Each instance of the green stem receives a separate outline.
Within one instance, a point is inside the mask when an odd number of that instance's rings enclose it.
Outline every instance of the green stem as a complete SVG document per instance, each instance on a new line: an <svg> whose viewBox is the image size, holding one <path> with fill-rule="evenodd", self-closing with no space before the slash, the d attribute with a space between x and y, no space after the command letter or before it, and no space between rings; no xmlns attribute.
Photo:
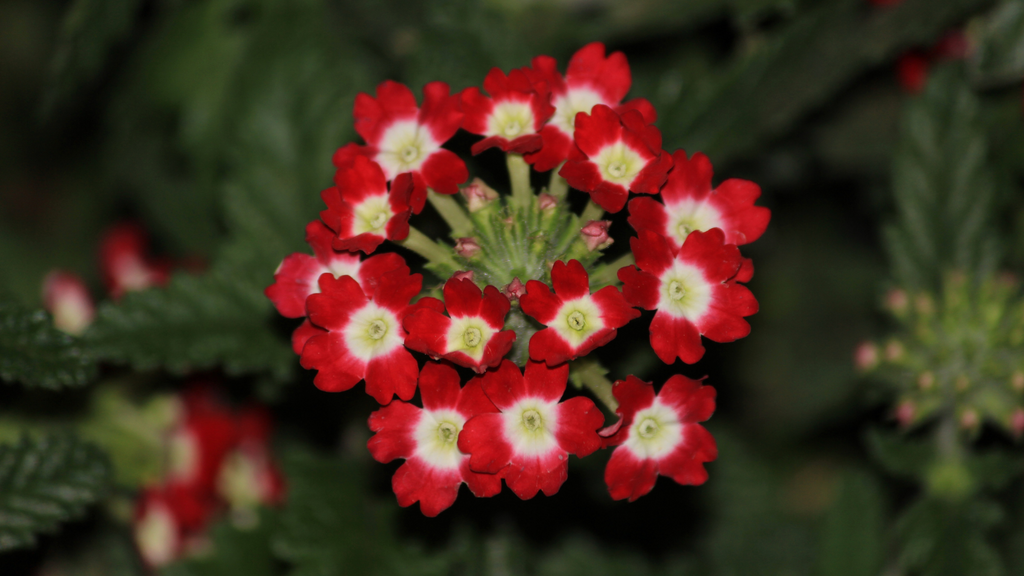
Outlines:
<svg viewBox="0 0 1024 576"><path fill-rule="evenodd" d="M591 221L600 220L605 213L604 209L592 200L590 200L583 211L580 216L580 220L583 225L585 225Z"/></svg>
<svg viewBox="0 0 1024 576"><path fill-rule="evenodd" d="M568 184L566 180L558 174L559 170L564 163L556 167L552 170L548 187L548 194L561 201L567 196L568 190Z"/></svg>
<svg viewBox="0 0 1024 576"><path fill-rule="evenodd" d="M613 414L618 407L618 403L612 391L613 383L605 377L607 370L603 368L597 360L587 358L571 362L571 379L576 386L586 388Z"/></svg>
<svg viewBox="0 0 1024 576"><path fill-rule="evenodd" d="M507 166L510 178L512 191L512 203L522 208L529 208L533 197L533 191L530 185L530 166L526 163L521 154L507 153Z"/></svg>
<svg viewBox="0 0 1024 576"><path fill-rule="evenodd" d="M611 262L602 264L594 273L590 275L591 286L600 287L617 284L618 280L617 272L623 267L635 264L635 259L632 253L628 252Z"/></svg>
<svg viewBox="0 0 1024 576"><path fill-rule="evenodd" d="M428 260L429 263L440 266L447 266L454 270L458 270L459 266L453 258L451 249L444 245L436 242L431 239L414 227L410 226L408 237L404 240L396 242L398 244L418 254Z"/></svg>
<svg viewBox="0 0 1024 576"><path fill-rule="evenodd" d="M431 189L428 192L428 199L431 204L449 226L452 232L452 237L463 237L468 235L474 230L474 226L467 213L458 203L452 195L442 195Z"/></svg>

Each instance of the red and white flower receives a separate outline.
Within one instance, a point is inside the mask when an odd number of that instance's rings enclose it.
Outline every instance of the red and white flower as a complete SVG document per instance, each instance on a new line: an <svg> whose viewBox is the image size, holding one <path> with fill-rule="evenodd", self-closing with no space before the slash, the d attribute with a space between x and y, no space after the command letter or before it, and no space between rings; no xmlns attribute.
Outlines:
<svg viewBox="0 0 1024 576"><path fill-rule="evenodd" d="M185 486L197 493L212 495L215 491L217 478L225 455L234 447L238 439L238 431L233 413L207 388L200 386L188 390L182 397L183 414L180 421L168 435L168 467L166 478L170 483Z"/></svg>
<svg viewBox="0 0 1024 576"><path fill-rule="evenodd" d="M617 329L640 315L639 311L632 307L615 287L607 286L591 295L589 285L589 278L582 264L572 259L568 264L558 261L552 266L551 277L554 294L543 281L531 280L526 283L526 293L519 298L522 311L548 327L535 333L529 343L529 352L531 359L545 362L551 367L584 355L616 338Z"/></svg>
<svg viewBox="0 0 1024 576"><path fill-rule="evenodd" d="M150 487L142 490L136 502L132 527L135 544L145 565L151 568L162 567L184 556L191 548L195 548L201 539L200 535L208 523L216 507L216 502L202 497L182 485L173 484L168 486Z"/></svg>
<svg viewBox="0 0 1024 576"><path fill-rule="evenodd" d="M347 275L356 279L365 291L372 292L378 278L390 270L407 267L401 256L395 253L383 253L361 260L358 254L332 249L332 242L335 236L334 232L320 221L316 220L306 225L306 242L312 247L314 255L294 253L285 258L274 273L274 283L265 290L265 294L274 304L280 314L288 318L298 318L306 316L305 303L308 296L320 291L318 281L321 274L330 273L336 278Z"/></svg>
<svg viewBox="0 0 1024 576"><path fill-rule="evenodd" d="M271 420L269 413L264 409L257 407L249 407L240 413L236 418L237 434L237 443L233 450L224 456L218 475L216 487L218 495L236 512L250 512L260 505L275 505L283 501L285 488L283 475L273 460L270 450Z"/></svg>
<svg viewBox="0 0 1024 576"><path fill-rule="evenodd" d="M392 483L399 505L406 507L418 501L424 516L433 517L454 504L461 483L466 483L476 497L491 497L501 491L501 474L479 474L469 469L469 455L459 451L458 439L468 420L480 414L497 412L497 408L486 396L476 379L460 389L458 374L452 367L428 361L421 372L419 385L423 408L397 400L371 414L368 425L376 433L368 442L369 451L376 460L386 463L398 458L406 459L393 476Z"/></svg>
<svg viewBox="0 0 1024 576"><path fill-rule="evenodd" d="M443 290L444 302L431 298L424 298L418 301L418 309L406 316L403 324L408 333L404 344L411 349L428 354L436 359L443 358L479 372L498 365L511 348L516 336L513 330L503 330L506 315L511 307L508 299L495 286L487 286L483 292L469 279L452 279L447 280ZM446 307L450 317L442 315Z"/></svg>
<svg viewBox="0 0 1024 576"><path fill-rule="evenodd" d="M715 408L715 389L680 375L673 375L656 395L652 385L630 375L625 381L616 382L612 391L619 404L616 412L621 418L617 425L617 432L606 440L606 446L617 445L605 469L605 480L613 500L627 499L632 502L651 491L659 474L667 476L684 485L698 485L704 483L708 476L703 464L715 460L717 456L716 443L710 433L698 423L709 419Z"/></svg>
<svg viewBox="0 0 1024 576"><path fill-rule="evenodd" d="M335 250L372 252L386 239L395 241L404 239L408 236L410 211L409 200L413 185L411 176L407 173L400 174L393 180L389 189L381 166L364 156L356 156L347 166L339 170L335 177L337 185L321 192L321 197L328 208L321 212L321 218L336 234L332 244Z"/></svg>
<svg viewBox="0 0 1024 576"><path fill-rule="evenodd" d="M603 424L604 416L589 398L575 397L559 403L566 386L569 370L568 363L552 369L540 362L528 362L524 374L509 360L504 360L499 368L474 378L501 413L480 414L467 421L458 439L458 449L470 455L469 466L475 473L502 474L507 485L521 499L533 498L539 490L548 496L555 494L567 478L568 464L567 457L571 452L582 458L598 449L602 442L596 431Z"/></svg>
<svg viewBox="0 0 1024 576"><path fill-rule="evenodd" d="M572 147L576 115L581 112L589 114L595 105L602 104L613 108L620 113L632 108L640 111L646 121L652 124L656 119L655 109L646 99L638 98L619 105L631 86L631 72L625 56L622 52L614 52L606 57L604 44L593 42L578 50L571 58L564 78L558 71L555 59L548 56L539 56L532 59L531 67L522 69L534 83L545 82L550 90L555 112L541 131L543 142L540 150L523 156L538 171L551 170L566 160Z"/></svg>
<svg viewBox="0 0 1024 576"><path fill-rule="evenodd" d="M44 308L53 315L54 326L59 330L77 336L82 334L92 322L95 316L95 306L87 287L80 277L72 273L56 270L49 273L45 278L43 284L43 300Z"/></svg>
<svg viewBox="0 0 1024 576"><path fill-rule="evenodd" d="M727 179L716 188L711 187L712 165L704 153L696 153L688 160L685 150L677 150L673 155L674 164L665 185L661 190L662 204L651 198L635 198L629 202L629 222L635 230L648 229L663 235L671 241L674 249L681 247L689 233L695 230L705 232L713 228L722 229L727 244L743 245L757 240L766 229L770 219L770 210L753 204L762 192L756 183L739 179Z"/></svg>
<svg viewBox="0 0 1024 576"><path fill-rule="evenodd" d="M468 171L462 159L452 152L441 147L459 130L462 120L458 95L450 95L449 86L443 82L431 82L425 85L423 107L417 107L414 94L407 86L387 80L378 86L375 98L365 93L357 94L354 107L355 129L366 142L365 147L353 143L340 148L333 157L335 166L342 170L358 156L366 156L381 166L388 181L393 181L402 173L411 173L412 187L409 204L414 214L419 214L425 205L427 188L442 194L456 194L459 186L468 179Z"/></svg>
<svg viewBox="0 0 1024 576"><path fill-rule="evenodd" d="M626 110L621 115L609 107L601 104L594 106L590 114L580 113L576 116L574 136L576 145L570 152L568 159L558 173L573 187L589 193L593 201L609 212L616 213L625 205L629 192L656 194L665 182L672 165L672 157L661 149L662 141L660 132L646 121L638 110Z"/></svg>
<svg viewBox="0 0 1024 576"><path fill-rule="evenodd" d="M628 303L649 310L657 310L650 327L651 345L658 357L670 364L678 357L691 364L699 360L705 352L700 340L702 335L716 342L730 342L748 335L751 327L743 318L757 312L758 305L750 290L735 281L744 263L737 246L724 244L724 234L718 227L705 232L695 231L689 234L681 248L676 251L665 237L646 229L639 232L639 237L631 238L631 246L636 259L636 266L628 266L619 270L618 277L624 283L623 293Z"/></svg>
<svg viewBox="0 0 1024 576"><path fill-rule="evenodd" d="M409 400L415 392L418 369L416 361L403 344L407 335L401 321L413 308L408 303L421 290L422 278L420 274L409 275L408 269L397 269L383 275L369 297L356 280L349 275L336 279L326 273L319 278L321 292L306 299L310 322L328 332L311 335L301 352L300 364L305 368L319 370L313 382L319 389L330 392L345 391L365 379L367 392L381 404L387 404L396 393L402 400Z"/></svg>
<svg viewBox="0 0 1024 576"><path fill-rule="evenodd" d="M124 293L166 284L170 277L170 266L168 262L151 258L148 253L148 238L144 229L135 223L123 223L107 229L100 242L99 255L100 272L109 293L115 300L120 298Z"/></svg>
<svg viewBox="0 0 1024 576"><path fill-rule="evenodd" d="M472 146L471 150L474 155L493 147L500 147L503 151L521 154L538 150L542 145L541 129L555 110L549 102L549 92L545 82L532 82L522 70L512 70L507 77L499 68L494 68L486 75L483 86L491 97L484 96L478 87L469 87L461 92L461 107L464 113L462 128L471 133L486 137Z"/></svg>

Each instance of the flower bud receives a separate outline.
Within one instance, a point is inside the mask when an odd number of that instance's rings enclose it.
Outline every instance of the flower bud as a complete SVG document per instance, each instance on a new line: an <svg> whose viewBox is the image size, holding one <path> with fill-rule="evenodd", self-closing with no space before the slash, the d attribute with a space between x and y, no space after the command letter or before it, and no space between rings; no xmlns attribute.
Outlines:
<svg viewBox="0 0 1024 576"><path fill-rule="evenodd" d="M553 209L557 207L558 201L555 197L549 194L545 193L541 193L538 197L538 204L541 210L545 210Z"/></svg>
<svg viewBox="0 0 1024 576"><path fill-rule="evenodd" d="M896 410L895 416L900 426L906 428L912 423L916 414L916 407L912 401L906 400L899 405Z"/></svg>
<svg viewBox="0 0 1024 576"><path fill-rule="evenodd" d="M894 340L887 343L885 349L885 359L891 362L896 362L902 359L905 353L905 348L901 342Z"/></svg>
<svg viewBox="0 0 1024 576"><path fill-rule="evenodd" d="M452 276L453 279L460 280L466 279L472 281L474 280L474 271L456 271Z"/></svg>
<svg viewBox="0 0 1024 576"><path fill-rule="evenodd" d="M1024 433L1024 409L1017 407L1013 412L1010 420L1011 430L1014 437L1019 439Z"/></svg>
<svg viewBox="0 0 1024 576"><path fill-rule="evenodd" d="M470 212L475 212L485 207L498 198L498 193L492 188L487 185L479 178L474 178L472 182L460 190L467 202L467 207Z"/></svg>
<svg viewBox="0 0 1024 576"><path fill-rule="evenodd" d="M935 378L934 374L930 371L926 371L921 373L917 381L918 386L922 391L926 391L930 390L934 387L935 383Z"/></svg>
<svg viewBox="0 0 1024 576"><path fill-rule="evenodd" d="M581 233L589 251L604 249L611 245L613 241L607 233L612 221L603 220L599 221L591 220L581 229Z"/></svg>
<svg viewBox="0 0 1024 576"><path fill-rule="evenodd" d="M967 430L973 430L977 428L980 422L977 411L972 408L967 408L960 415L959 422L961 427Z"/></svg>
<svg viewBox="0 0 1024 576"><path fill-rule="evenodd" d="M501 289L501 292L508 298L510 302L515 302L523 295L526 293L525 285L520 281L518 277L515 277L512 282Z"/></svg>
<svg viewBox="0 0 1024 576"><path fill-rule="evenodd" d="M469 237L464 237L460 238L456 238L456 243L454 249L457 254L462 257L467 259L471 258L480 252L482 248L475 238Z"/></svg>
<svg viewBox="0 0 1024 576"><path fill-rule="evenodd" d="M57 329L75 336L81 335L91 323L95 315L95 308L91 297L83 281L76 275L60 271L51 271L44 280L43 289L44 308L53 315L54 325Z"/></svg>
<svg viewBox="0 0 1024 576"><path fill-rule="evenodd" d="M866 372L874 369L879 364L879 353L878 348L873 342L865 341L856 347L854 358L856 367L859 371Z"/></svg>
<svg viewBox="0 0 1024 576"><path fill-rule="evenodd" d="M1017 370L1012 374L1011 379L1011 385L1014 391L1019 393L1024 391L1024 372Z"/></svg>
<svg viewBox="0 0 1024 576"><path fill-rule="evenodd" d="M885 308L897 316L903 316L907 311L909 304L909 299L906 291L900 288L893 288L888 291L885 298Z"/></svg>

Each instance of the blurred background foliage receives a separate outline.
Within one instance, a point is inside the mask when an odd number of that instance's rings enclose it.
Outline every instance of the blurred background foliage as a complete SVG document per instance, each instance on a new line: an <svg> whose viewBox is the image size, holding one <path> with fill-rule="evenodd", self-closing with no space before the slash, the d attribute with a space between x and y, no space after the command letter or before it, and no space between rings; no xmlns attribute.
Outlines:
<svg viewBox="0 0 1024 576"><path fill-rule="evenodd" d="M122 510L146 470L147 445L119 445L117 431L104 427L106 410L139 410L149 391L177 390L184 375L201 370L222 374L235 398L259 397L273 408L290 496L284 508L264 510L257 530L218 525L208 555L169 566L166 575L478 574L870 575L1013 574L1024 571L1024 504L1020 446L991 421L975 428L952 460L930 438L947 420L899 433L892 387L856 374L852 353L860 341L892 332L898 326L878 313L888 288L935 293L952 268L979 282L996 272L1024 273L1024 133L1021 80L1024 76L1024 3L1013 0L702 0L416 1L272 0L6 0L0 10L0 328L0 423L0 547L4 574L141 574ZM288 347L289 323L277 318L262 293L283 255L304 250L303 226L320 211L319 191L331 183L333 150L352 139L352 98L389 78L409 84L417 94L425 82L442 79L456 90L480 83L489 69L526 66L534 55L549 54L563 65L575 50L594 39L626 53L634 73L632 96L648 97L656 107L666 150L704 151L716 166L716 181L736 176L760 183L774 218L764 238L745 252L758 266L751 286L760 303L750 338L725 346L710 344L705 360L681 370L718 388L718 411L708 425L721 447L706 486L684 488L663 479L653 493L632 504L610 502L601 479L604 454L573 462L569 480L556 497L521 502L507 491L492 500L464 498L435 520L395 505L389 479L396 465L374 465L366 452L364 419L374 404L363 394L329 395L316 391ZM70 339L42 326L40 285L51 268L73 270L100 294L96 249L103 229L126 218L144 223L161 255L194 263L167 286L102 303L94 326L80 339ZM967 39L967 58L931 58L920 94L899 81L905 54L927 54L952 30ZM660 383L671 373L648 349L623 346L603 358L615 379L629 373ZM470 162L470 171L501 184L501 167L487 153ZM49 498L45 515L16 516L18 498ZM630 232L622 216L612 226L622 252ZM619 338L644 341L645 326L634 322ZM48 476L25 471L35 461L49 462ZM49 482L77 490L48 490Z"/></svg>

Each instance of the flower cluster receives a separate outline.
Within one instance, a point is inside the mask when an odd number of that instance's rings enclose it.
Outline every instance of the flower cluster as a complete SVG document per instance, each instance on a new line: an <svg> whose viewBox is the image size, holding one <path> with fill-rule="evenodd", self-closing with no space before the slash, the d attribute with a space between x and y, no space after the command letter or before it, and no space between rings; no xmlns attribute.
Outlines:
<svg viewBox="0 0 1024 576"><path fill-rule="evenodd" d="M207 387L195 387L181 395L178 420L166 433L165 470L161 483L142 488L136 503L134 523L134 537L142 559L149 567L158 567L203 548L206 528L221 511L228 510L237 524L250 525L257 521L256 506L280 503L284 495L284 480L272 458L269 448L271 425L269 414L260 407L251 406L236 412L220 402Z"/></svg>
<svg viewBox="0 0 1024 576"><path fill-rule="evenodd" d="M926 292L910 293L898 287L886 294L884 306L901 326L901 331L878 343L865 341L856 350L855 361L858 368L884 381L897 397L894 415L902 427L911 428L946 417L953 419L968 433L977 434L985 422L1000 428L1017 439L1024 435L1024 353L1020 350L1024 340L1024 301L1021 297L1017 280L1007 275L990 278L976 285L963 274L951 273L945 277L939 297Z"/></svg>
<svg viewBox="0 0 1024 576"><path fill-rule="evenodd" d="M623 326L651 310L650 344L661 361L695 363L703 356L702 338L729 343L750 333L745 317L757 312L757 302L746 286L754 268L737 247L758 239L768 226L769 210L754 204L761 190L751 182L732 179L713 187L711 162L702 154L664 151L653 105L641 98L623 102L632 81L626 57L594 42L575 53L563 75L552 58L539 56L527 67L506 72L493 68L482 84L453 95L442 81L426 84L421 105L408 87L389 81L355 99L355 128L365 143L343 145L334 156L335 184L321 193L326 209L305 230L312 253L286 256L265 293L284 317L304 319L291 338L302 367L317 371L313 384L325 391L344 391L361 383L382 407L370 416L370 454L380 462L404 459L392 480L400 506L416 503L431 517L452 505L463 482L475 496L493 496L505 485L522 499L555 494L567 477L569 453L582 458L602 448L616 447L605 474L612 498L633 500L651 490L659 474L683 484L702 484L707 477L703 464L716 458L715 440L700 424L714 412L715 389L677 374L659 389L633 376L612 384L591 352L609 344ZM482 137L471 148L473 155L494 149L504 152L510 179L510 193L503 196L479 178L471 180L464 160L442 146L460 129ZM600 261L612 241L604 214L625 211L637 235L629 240L630 252L611 262ZM409 222L428 202L451 229L452 244L429 238ZM396 252L377 252L387 241L425 257L427 270L443 281L432 287ZM570 376L619 418L610 427L593 399L565 393ZM581 215L569 210L570 187L590 197ZM549 185L537 193L530 187L531 172L550 172ZM459 369L472 376L463 384Z"/></svg>

